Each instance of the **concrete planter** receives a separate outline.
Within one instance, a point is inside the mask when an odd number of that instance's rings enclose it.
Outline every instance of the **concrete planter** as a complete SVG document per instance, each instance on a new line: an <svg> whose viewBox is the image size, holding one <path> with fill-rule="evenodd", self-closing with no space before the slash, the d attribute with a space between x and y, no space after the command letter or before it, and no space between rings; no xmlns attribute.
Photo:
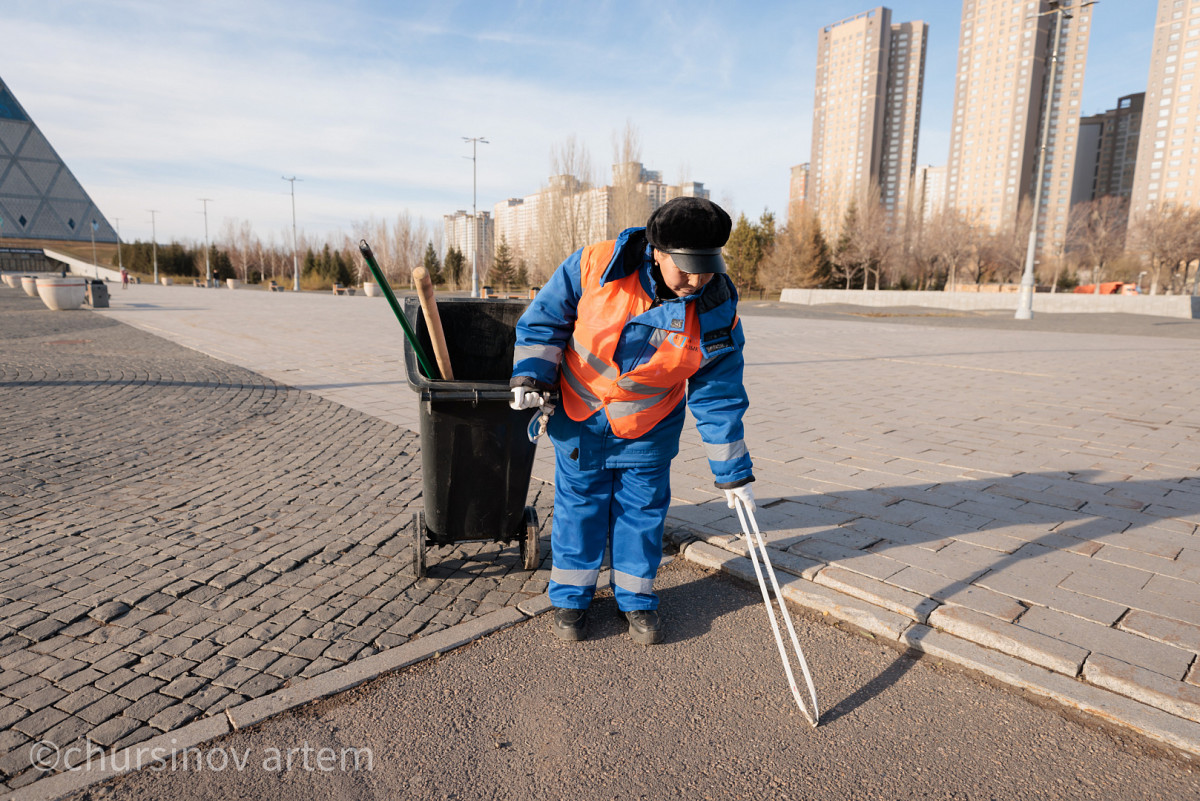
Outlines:
<svg viewBox="0 0 1200 801"><path fill-rule="evenodd" d="M17 277L11 274L4 274L2 277L5 284L11 288L18 288Z"/></svg>
<svg viewBox="0 0 1200 801"><path fill-rule="evenodd" d="M163 286L172 286L172 279L169 277L163 276L160 277L160 281Z"/></svg>
<svg viewBox="0 0 1200 801"><path fill-rule="evenodd" d="M21 287L30 297L38 297L38 293L36 285L37 276L33 275L24 275L20 277Z"/></svg>
<svg viewBox="0 0 1200 801"><path fill-rule="evenodd" d="M364 294L368 297L374 297L379 296L382 294L378 285L374 283L368 282L363 284Z"/></svg>
<svg viewBox="0 0 1200 801"><path fill-rule="evenodd" d="M229 289L235 289L239 288L240 284L240 280L235 278L227 278L226 282Z"/></svg>
<svg viewBox="0 0 1200 801"><path fill-rule="evenodd" d="M36 291L46 306L52 310L75 310L82 307L86 294L86 279L79 277L51 277L36 279Z"/></svg>

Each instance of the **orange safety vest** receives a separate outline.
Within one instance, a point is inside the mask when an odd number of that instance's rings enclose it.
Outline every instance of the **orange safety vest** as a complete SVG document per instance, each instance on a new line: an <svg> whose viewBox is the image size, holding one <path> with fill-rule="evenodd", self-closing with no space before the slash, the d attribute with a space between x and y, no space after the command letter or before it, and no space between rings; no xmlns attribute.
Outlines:
<svg viewBox="0 0 1200 801"><path fill-rule="evenodd" d="M561 384L562 406L571 419L581 423L603 408L617 437L635 439L647 433L674 409L684 394L687 380L699 369L702 361L700 323L693 304L687 304L683 332L657 328L650 337L650 345L657 348L649 360L623 375L613 358L626 322L652 308L653 300L645 295L638 272L601 284L601 278L614 254L615 240L586 247L581 256L582 291L574 331L563 355Z"/></svg>

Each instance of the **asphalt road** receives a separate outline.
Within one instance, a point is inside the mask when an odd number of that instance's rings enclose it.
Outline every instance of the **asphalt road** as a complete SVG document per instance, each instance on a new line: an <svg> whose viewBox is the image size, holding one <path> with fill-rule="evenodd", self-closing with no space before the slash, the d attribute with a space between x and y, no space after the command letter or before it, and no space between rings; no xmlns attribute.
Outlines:
<svg viewBox="0 0 1200 801"><path fill-rule="evenodd" d="M649 649L632 644L615 616L611 596L602 596L593 607L592 638L572 645L552 638L546 615L339 696L230 735L190 758L187 770L169 764L141 771L80 796L89 799L565 799L902 799L913 798L1200 799L1200 766L1128 735L1085 722L933 661L915 661L871 639L811 617L796 620L824 708L822 726L813 731L792 704L756 589L677 561L665 568L658 581L670 634L664 644Z"/></svg>

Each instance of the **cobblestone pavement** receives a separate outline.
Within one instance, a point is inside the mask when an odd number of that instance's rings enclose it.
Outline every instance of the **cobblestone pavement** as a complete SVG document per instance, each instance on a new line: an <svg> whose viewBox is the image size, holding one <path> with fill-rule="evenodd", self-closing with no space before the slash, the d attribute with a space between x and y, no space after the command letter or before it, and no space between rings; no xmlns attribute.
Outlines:
<svg viewBox="0 0 1200 801"><path fill-rule="evenodd" d="M432 551L428 579L413 578L411 514L422 505L417 438L412 432L86 311L54 314L18 290L0 287L0 631L0 790L19 787L41 777L31 765L31 745L43 740L62 748L84 741L119 749L312 675L545 592L546 571L521 571L516 547L486 541ZM549 520L548 496L535 481L531 500Z"/></svg>
<svg viewBox="0 0 1200 801"><path fill-rule="evenodd" d="M755 460L761 522L776 551L778 566L800 576L802 602L831 609L899 641L920 646L932 630L1036 666L1050 679L1081 679L1187 723L1189 735L1200 747L1200 478L1200 322L1114 315L1039 315L1031 327L982 315L945 318L850 317L845 310L782 310L775 304L746 301L742 309L748 340L747 382L752 400L747 437ZM143 286L115 295L113 309L103 313L404 427L415 425L415 406L404 385L399 329L382 299ZM715 491L695 432L688 427L681 455L673 466L672 524L731 556L741 553L736 520ZM542 447L534 476L552 479L551 449Z"/></svg>

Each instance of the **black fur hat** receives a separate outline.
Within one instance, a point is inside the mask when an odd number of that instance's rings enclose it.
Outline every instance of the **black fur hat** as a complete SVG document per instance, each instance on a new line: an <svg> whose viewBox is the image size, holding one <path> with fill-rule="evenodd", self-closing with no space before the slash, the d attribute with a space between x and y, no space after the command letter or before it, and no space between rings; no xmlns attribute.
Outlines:
<svg viewBox="0 0 1200 801"><path fill-rule="evenodd" d="M715 203L705 199L693 197L679 197L669 201L651 214L646 229L647 239L654 248L669 254L677 267L686 273L723 273L727 270L720 251L728 240L732 226L730 216Z"/></svg>

